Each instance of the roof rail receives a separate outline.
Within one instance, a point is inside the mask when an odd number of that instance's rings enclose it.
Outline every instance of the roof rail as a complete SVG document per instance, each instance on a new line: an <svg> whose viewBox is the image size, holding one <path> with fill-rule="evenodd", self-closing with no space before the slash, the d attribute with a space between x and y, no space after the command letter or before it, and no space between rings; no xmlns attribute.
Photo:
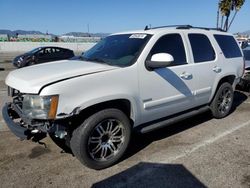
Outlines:
<svg viewBox="0 0 250 188"><path fill-rule="evenodd" d="M178 27L193 27L190 25L169 25L163 26L153 27L149 27L147 24L144 30L157 29L164 28L173 27L177 28Z"/></svg>
<svg viewBox="0 0 250 188"><path fill-rule="evenodd" d="M226 32L226 31L220 28L215 28L201 27L197 27L189 25L185 26L180 26L175 28L178 29L198 29L211 30L215 30L219 31Z"/></svg>
<svg viewBox="0 0 250 188"><path fill-rule="evenodd" d="M200 27L196 27L189 25L169 25L167 26L162 26L150 28L147 26L146 26L144 30L157 29L161 28L174 27L177 29L198 29L211 30L215 30L219 31L226 32L226 31L220 28L214 28Z"/></svg>

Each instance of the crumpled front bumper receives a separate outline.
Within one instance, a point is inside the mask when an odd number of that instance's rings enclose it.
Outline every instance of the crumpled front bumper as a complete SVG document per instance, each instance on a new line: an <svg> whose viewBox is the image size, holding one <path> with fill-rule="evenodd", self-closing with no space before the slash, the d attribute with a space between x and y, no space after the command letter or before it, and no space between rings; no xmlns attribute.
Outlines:
<svg viewBox="0 0 250 188"><path fill-rule="evenodd" d="M2 114L3 118L5 121L10 130L18 137L22 139L29 139L32 135L30 130L23 126L22 125L20 122L21 121L13 121L16 119L20 118L16 111L11 107L11 103L6 103L2 110Z"/></svg>

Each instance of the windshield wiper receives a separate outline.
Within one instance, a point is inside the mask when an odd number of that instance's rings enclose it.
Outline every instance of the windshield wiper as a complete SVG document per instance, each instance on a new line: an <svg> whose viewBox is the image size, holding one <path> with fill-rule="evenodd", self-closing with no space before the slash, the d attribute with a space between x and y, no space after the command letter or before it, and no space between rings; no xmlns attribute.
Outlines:
<svg viewBox="0 0 250 188"><path fill-rule="evenodd" d="M87 61L92 61L102 63L107 63L107 62L100 58L87 58L86 57Z"/></svg>
<svg viewBox="0 0 250 188"><path fill-rule="evenodd" d="M97 58L87 58L83 56L81 56L81 60L86 61L88 61L100 63L109 65L113 65L108 62L100 58L95 57Z"/></svg>

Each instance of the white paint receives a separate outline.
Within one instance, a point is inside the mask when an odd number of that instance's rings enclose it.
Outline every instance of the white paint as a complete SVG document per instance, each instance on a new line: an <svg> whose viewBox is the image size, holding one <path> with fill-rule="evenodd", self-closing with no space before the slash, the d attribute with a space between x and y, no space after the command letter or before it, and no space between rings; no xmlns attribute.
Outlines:
<svg viewBox="0 0 250 188"><path fill-rule="evenodd" d="M214 136L213 137L203 141L197 144L193 147L189 149L185 150L179 155L172 157L169 158L165 160L159 161L161 163L168 163L176 160L180 158L185 157L190 154L196 151L201 148L209 145L226 136L233 133L234 132L240 129L250 125L250 120L246 122L232 128L224 132Z"/></svg>

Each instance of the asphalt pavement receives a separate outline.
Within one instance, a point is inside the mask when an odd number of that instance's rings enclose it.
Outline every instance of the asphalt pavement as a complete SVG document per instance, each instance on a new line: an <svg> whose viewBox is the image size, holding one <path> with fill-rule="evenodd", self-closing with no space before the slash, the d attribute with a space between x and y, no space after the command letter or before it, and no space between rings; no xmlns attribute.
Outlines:
<svg viewBox="0 0 250 188"><path fill-rule="evenodd" d="M228 117L219 120L212 118L209 112L190 118L179 123L144 135L134 135L126 155L119 163L107 169L98 171L89 169L82 165L72 154L64 153L47 137L43 141L48 147L29 141L21 141L10 132L3 121L0 114L0 187L101 187L193 187L243 187L250 188L250 100L247 92L236 91L232 112ZM8 99L7 90L4 80L9 71L13 69L11 65L7 63L0 64L5 70L0 72L0 109Z"/></svg>

